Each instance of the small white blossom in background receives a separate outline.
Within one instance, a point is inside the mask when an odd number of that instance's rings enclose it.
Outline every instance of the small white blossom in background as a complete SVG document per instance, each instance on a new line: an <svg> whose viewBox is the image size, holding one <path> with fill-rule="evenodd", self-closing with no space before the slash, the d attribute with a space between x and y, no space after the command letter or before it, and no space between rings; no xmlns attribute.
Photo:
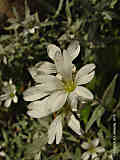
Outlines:
<svg viewBox="0 0 120 160"><path fill-rule="evenodd" d="M68 125L73 131L79 135L81 135L80 123L75 117L72 113L72 111L77 111L77 108L78 100L82 100L80 101L82 102L90 100L93 100L93 94L86 88L82 86L80 86L89 82L93 79L95 73L94 68L95 70L95 64L88 64L82 67L77 73L75 77L74 77L72 73L74 73L75 75L76 70L75 66L72 62L78 55L80 51L80 46L77 40L68 46L67 50L63 50L63 54L61 51L58 47L52 44L48 45L47 52L48 50L48 56L54 61L54 65L53 63L46 62L42 62L38 63L35 67L30 68L29 70L34 80L36 81L37 85L32 87L28 89L23 93L24 95L24 100L27 101L34 101L28 105L28 107L29 111L27 113L30 117L35 118L41 118L47 116L52 113L57 112L58 112L56 119L52 122L48 131L48 144L52 144L56 137L56 143L59 144L62 137L62 124L64 120L65 116L68 120ZM52 75L56 73L56 76Z"/></svg>
<svg viewBox="0 0 120 160"><path fill-rule="evenodd" d="M81 159L84 160L100 160L99 155L100 154L106 151L105 150L103 147L99 146L98 147L99 141L99 140L97 137L96 139L92 140L89 142L83 142L81 145L81 146L84 150L88 150L87 151L83 153Z"/></svg>
<svg viewBox="0 0 120 160"><path fill-rule="evenodd" d="M0 154L1 157L5 157L6 155L4 151L0 151ZM2 149L1 145L0 147L0 150Z"/></svg>
<svg viewBox="0 0 120 160"><path fill-rule="evenodd" d="M0 154L1 157L5 157L6 155L4 151L1 151Z"/></svg>
<svg viewBox="0 0 120 160"><path fill-rule="evenodd" d="M24 34L25 36L29 34L30 32L30 34L34 34L37 29L38 31L39 27L40 26L35 26L32 28L24 30Z"/></svg>
<svg viewBox="0 0 120 160"><path fill-rule="evenodd" d="M13 100L14 103L17 103L18 101L18 97L16 95L16 86L13 84L11 79L10 78L9 82L4 82L4 88L3 86L2 91L5 93L1 95L0 96L0 101L5 101L4 104L4 106L8 108L11 104Z"/></svg>

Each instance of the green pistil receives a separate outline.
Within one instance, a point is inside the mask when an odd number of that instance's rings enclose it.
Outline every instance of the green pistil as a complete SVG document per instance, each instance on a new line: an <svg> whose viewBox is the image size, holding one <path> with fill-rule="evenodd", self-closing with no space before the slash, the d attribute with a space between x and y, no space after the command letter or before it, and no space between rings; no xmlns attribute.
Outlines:
<svg viewBox="0 0 120 160"><path fill-rule="evenodd" d="M73 91L76 87L75 83L73 81L69 81L64 83L64 87L65 91L69 93Z"/></svg>
<svg viewBox="0 0 120 160"><path fill-rule="evenodd" d="M10 97L13 98L15 96L14 93L10 93Z"/></svg>

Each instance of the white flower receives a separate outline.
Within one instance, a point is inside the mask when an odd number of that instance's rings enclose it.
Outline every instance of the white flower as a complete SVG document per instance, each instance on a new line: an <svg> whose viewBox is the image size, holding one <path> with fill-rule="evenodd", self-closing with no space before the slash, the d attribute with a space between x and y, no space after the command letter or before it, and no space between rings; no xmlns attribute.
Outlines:
<svg viewBox="0 0 120 160"><path fill-rule="evenodd" d="M0 101L5 101L4 104L5 107L9 107L10 106L12 101L15 103L19 102L18 101L18 99L16 95L16 88L14 84L13 84L11 79L10 78L9 82L4 82L4 86L2 90L3 90L4 94L0 96Z"/></svg>
<svg viewBox="0 0 120 160"><path fill-rule="evenodd" d="M4 151L1 151L0 154L1 157L5 157L6 155Z"/></svg>
<svg viewBox="0 0 120 160"><path fill-rule="evenodd" d="M87 150L87 151L83 153L81 159L86 160L88 160L90 157L91 155L91 160L100 160L98 154L101 153L105 152L105 149L104 148L100 146L101 147L97 147L99 143L99 139L97 138L93 140L92 139L89 143L87 142L83 142L81 146L83 149Z"/></svg>
<svg viewBox="0 0 120 160"><path fill-rule="evenodd" d="M0 155L1 157L5 157L6 155L4 151L0 151ZM2 150L2 147L0 145L0 150Z"/></svg>
<svg viewBox="0 0 120 160"><path fill-rule="evenodd" d="M24 34L25 36L29 34L30 32L30 34L34 34L37 29L38 31L39 27L38 26L34 26L34 27L27 29L24 30Z"/></svg>
<svg viewBox="0 0 120 160"><path fill-rule="evenodd" d="M93 100L93 94L86 88L80 85L87 83L93 79L95 73L94 68L95 70L95 65L93 64L88 64L82 67L77 73L75 79L72 75L72 71L74 67L73 63L72 65L72 60L78 56L80 49L79 43L76 41L70 45L67 50L63 50L63 54L61 51L58 47L52 44L48 46L48 54L50 58L52 58L55 63L56 64L54 64L47 62L41 62L34 67L30 69L29 70L32 76L37 83L40 83L35 86L28 89L24 92L24 100L29 101L34 101L28 105L29 111L27 112L29 116L33 117L34 118L41 118L47 116L52 113L62 110L64 112L70 112L73 110L77 110L77 103L79 98L82 101L89 100ZM79 135L81 135L79 121L75 118L73 113L69 119L68 126ZM53 120L53 124L57 124L59 125L55 125L58 129L60 126L60 120L56 119L55 122ZM55 130L54 135L52 140L57 136L57 134ZM51 74L55 74L56 72L57 76L54 76ZM65 108L63 106L66 104ZM50 138L50 133L49 136Z"/></svg>

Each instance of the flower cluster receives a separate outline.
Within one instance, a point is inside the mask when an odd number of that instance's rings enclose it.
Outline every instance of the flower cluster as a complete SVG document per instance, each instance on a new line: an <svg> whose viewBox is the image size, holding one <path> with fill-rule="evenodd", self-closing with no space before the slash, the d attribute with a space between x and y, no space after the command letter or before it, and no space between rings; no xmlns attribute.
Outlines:
<svg viewBox="0 0 120 160"><path fill-rule="evenodd" d="M0 101L5 101L4 104L4 106L8 108L11 104L13 100L14 103L17 103L18 101L18 97L16 95L16 88L14 84L13 84L11 79L10 78L9 82L4 82L4 88L3 86L2 91L5 93L1 95L0 96Z"/></svg>
<svg viewBox="0 0 120 160"><path fill-rule="evenodd" d="M29 70L34 80L36 81L37 85L32 87L28 89L23 93L24 95L24 100L27 101L34 101L28 105L28 107L29 111L27 112L30 117L37 118L41 118L47 116L52 113L57 112L57 116L52 123L48 131L48 144L52 144L56 137L56 144L59 144L62 137L62 125L64 121L64 118L66 118L68 123L68 125L73 131L79 135L82 135L79 121L77 120L72 112L73 111L77 111L77 106L79 99L82 103L83 102L87 100L93 100L93 94L86 88L82 86L80 86L89 82L93 79L95 73L94 68L95 70L95 64L88 64L84 66L77 72L75 77L75 66L72 62L78 55L80 51L80 46L78 41L75 41L69 45L67 49L62 52L61 52L60 48L55 45L52 44L48 45L47 52L48 50L48 56L53 60L54 64L52 63L46 62L42 62L38 63L35 67L30 68Z"/></svg>

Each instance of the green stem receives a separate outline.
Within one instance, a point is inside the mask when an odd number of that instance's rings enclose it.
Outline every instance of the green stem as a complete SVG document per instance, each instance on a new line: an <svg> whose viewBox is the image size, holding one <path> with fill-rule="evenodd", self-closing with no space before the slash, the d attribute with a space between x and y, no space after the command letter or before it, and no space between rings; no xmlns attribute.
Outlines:
<svg viewBox="0 0 120 160"><path fill-rule="evenodd" d="M62 9L63 4L64 0L60 0L57 11L56 12L54 16L52 17L55 18L60 14L60 12Z"/></svg>

